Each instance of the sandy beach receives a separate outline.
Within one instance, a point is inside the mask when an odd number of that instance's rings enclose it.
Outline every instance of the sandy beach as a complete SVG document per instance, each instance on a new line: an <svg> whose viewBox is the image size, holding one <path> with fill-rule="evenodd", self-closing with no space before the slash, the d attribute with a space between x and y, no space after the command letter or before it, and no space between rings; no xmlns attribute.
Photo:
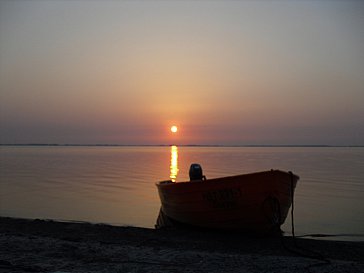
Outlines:
<svg viewBox="0 0 364 273"><path fill-rule="evenodd" d="M347 242L304 239L296 239L297 247L293 243L292 238L284 237L283 242L279 237L258 237L235 233L221 233L209 231L171 228L158 230L133 227L121 227L98 224L36 220L27 220L1 217L0 222L0 272L159 272L294 272L364 272L364 242Z"/></svg>

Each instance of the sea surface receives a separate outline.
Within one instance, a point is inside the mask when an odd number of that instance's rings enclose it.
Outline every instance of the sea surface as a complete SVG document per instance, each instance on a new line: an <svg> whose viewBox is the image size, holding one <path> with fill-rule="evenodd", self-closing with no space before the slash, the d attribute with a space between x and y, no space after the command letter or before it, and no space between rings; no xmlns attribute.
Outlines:
<svg viewBox="0 0 364 273"><path fill-rule="evenodd" d="M188 171L191 163L201 163L205 176L209 178L275 169L290 171L300 176L294 199L294 222L296 235L318 234L333 235L334 240L364 240L364 147L190 147L164 146L158 147L140 146L0 146L0 216L78 221L154 228L160 207L160 202L155 184L158 181L171 179L177 182L189 180ZM291 230L291 220L289 215L282 228L288 235Z"/></svg>

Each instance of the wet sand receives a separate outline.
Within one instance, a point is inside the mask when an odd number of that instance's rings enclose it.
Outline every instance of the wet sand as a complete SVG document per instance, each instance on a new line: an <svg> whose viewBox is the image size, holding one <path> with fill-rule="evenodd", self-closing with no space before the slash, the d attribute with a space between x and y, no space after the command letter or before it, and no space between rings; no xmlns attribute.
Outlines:
<svg viewBox="0 0 364 273"><path fill-rule="evenodd" d="M260 237L238 233L224 233L210 231L172 228L159 230L131 227L120 227L97 224L16 219L0 217L0 272L153 272L296 272L364 272L364 242L347 242L304 239L296 239L297 247L291 238L278 236L274 237Z"/></svg>

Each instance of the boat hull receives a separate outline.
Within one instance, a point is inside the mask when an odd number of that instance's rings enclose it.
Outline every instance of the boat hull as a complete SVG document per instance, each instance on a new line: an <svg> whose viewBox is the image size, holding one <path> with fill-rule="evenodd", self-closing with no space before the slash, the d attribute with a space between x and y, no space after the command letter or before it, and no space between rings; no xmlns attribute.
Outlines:
<svg viewBox="0 0 364 273"><path fill-rule="evenodd" d="M291 173L275 170L268 171L234 176L211 179L204 181L196 181L175 183L166 181L157 183L157 186L161 203L161 211L167 216L173 220L181 223L204 228L228 230L247 230L261 232L266 232L276 228L283 224L286 218L292 202L295 187L299 177Z"/></svg>

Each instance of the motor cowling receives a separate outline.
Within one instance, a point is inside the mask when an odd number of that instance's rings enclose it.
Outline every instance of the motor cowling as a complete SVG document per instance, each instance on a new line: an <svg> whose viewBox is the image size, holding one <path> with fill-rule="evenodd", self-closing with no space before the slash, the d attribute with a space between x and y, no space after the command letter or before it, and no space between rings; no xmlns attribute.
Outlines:
<svg viewBox="0 0 364 273"><path fill-rule="evenodd" d="M197 180L206 180L206 178L203 174L202 167L201 168L200 164L194 163L190 165L189 173L190 181Z"/></svg>

